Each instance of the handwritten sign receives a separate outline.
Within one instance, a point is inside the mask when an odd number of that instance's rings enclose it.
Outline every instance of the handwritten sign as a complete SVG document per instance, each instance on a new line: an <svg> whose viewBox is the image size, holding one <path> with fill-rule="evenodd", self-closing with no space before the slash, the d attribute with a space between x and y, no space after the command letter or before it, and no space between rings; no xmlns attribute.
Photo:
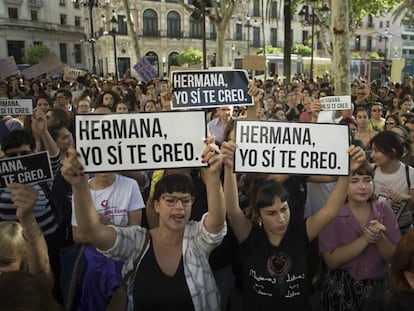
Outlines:
<svg viewBox="0 0 414 311"><path fill-rule="evenodd" d="M19 70L15 62L15 60L13 56L11 56L4 58L0 59L0 68L1 68L0 72L0 76L1 78L5 78L9 76L18 74L19 72Z"/></svg>
<svg viewBox="0 0 414 311"><path fill-rule="evenodd" d="M347 175L349 170L349 160L346 150L349 145L348 127L344 125L307 123L291 123L268 121L255 121L237 120L235 126L235 136L237 147L235 155L235 172L277 173L288 174L323 175Z"/></svg>
<svg viewBox="0 0 414 311"><path fill-rule="evenodd" d="M87 73L83 70L74 69L67 67L66 67L63 72L63 79L64 81L73 82L80 76L82 76L86 74Z"/></svg>
<svg viewBox="0 0 414 311"><path fill-rule="evenodd" d="M201 161L200 156L204 148L204 139L206 135L206 125L205 112L201 111L183 112L143 113L92 115L75 115L76 133L76 147L83 159L86 172L98 172L132 170L142 170L187 167L198 167L205 166Z"/></svg>
<svg viewBox="0 0 414 311"><path fill-rule="evenodd" d="M351 105L351 96L349 95L345 95L343 96L330 96L322 97L320 98L321 108L323 110L348 110L352 108Z"/></svg>
<svg viewBox="0 0 414 311"><path fill-rule="evenodd" d="M142 57L133 67L136 71L146 83L150 82L151 81L158 76L158 73L153 67L146 57Z"/></svg>
<svg viewBox="0 0 414 311"><path fill-rule="evenodd" d="M173 94L175 98L172 105L172 109L181 109L200 108L237 105L254 105L252 98L247 93L248 78L245 70L189 70L187 71L177 71L173 72L171 81Z"/></svg>
<svg viewBox="0 0 414 311"><path fill-rule="evenodd" d="M32 99L0 99L0 115L31 115L33 110L33 104Z"/></svg>
<svg viewBox="0 0 414 311"><path fill-rule="evenodd" d="M47 151L37 153L28 155L0 159L0 189L6 188L9 183L16 182L24 184L47 181L51 180L53 178L50 160Z"/></svg>

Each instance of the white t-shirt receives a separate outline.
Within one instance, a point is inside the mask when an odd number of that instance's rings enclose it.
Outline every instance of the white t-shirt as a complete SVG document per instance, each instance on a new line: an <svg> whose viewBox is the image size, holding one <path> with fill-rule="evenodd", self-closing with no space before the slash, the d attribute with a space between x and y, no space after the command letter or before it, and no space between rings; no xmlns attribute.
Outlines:
<svg viewBox="0 0 414 311"><path fill-rule="evenodd" d="M114 183L105 189L97 190L90 189L93 202L98 213L109 219L112 224L117 225L128 225L128 212L144 208L145 204L138 186L137 182L131 178L120 175L117 175ZM72 226L78 226L75 215L75 210L72 202Z"/></svg>
<svg viewBox="0 0 414 311"><path fill-rule="evenodd" d="M391 174L386 174L382 173L380 168L376 167L375 171L374 180L374 192L377 197L379 201L388 201L390 204L396 215L397 221L399 226L402 227L406 226L412 223L412 210L406 206L408 201L404 201L399 204L393 203L389 197L394 193L409 194L409 189L407 181L405 164L400 161L400 167L395 173ZM414 168L409 166L409 174L411 189L414 189ZM374 168L376 164L372 164Z"/></svg>

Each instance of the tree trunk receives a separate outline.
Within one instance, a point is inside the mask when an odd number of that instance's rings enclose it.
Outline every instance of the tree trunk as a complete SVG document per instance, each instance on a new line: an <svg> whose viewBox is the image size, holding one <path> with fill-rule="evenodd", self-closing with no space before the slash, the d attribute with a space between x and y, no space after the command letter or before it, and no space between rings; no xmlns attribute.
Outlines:
<svg viewBox="0 0 414 311"><path fill-rule="evenodd" d="M349 63L350 59L349 36L349 14L348 10L349 6L349 0L343 0L339 1L331 1L331 23L333 38L333 55L334 79L335 95L350 95L350 68Z"/></svg>
<svg viewBox="0 0 414 311"><path fill-rule="evenodd" d="M129 32L132 39L134 51L135 51L136 59L137 61L141 59L141 54L139 46L138 37L137 32L136 34L135 26L132 20L131 16L131 12L129 4L129 0L123 0L123 5L124 5L127 22Z"/></svg>
<svg viewBox="0 0 414 311"><path fill-rule="evenodd" d="M291 24L292 17L291 0L285 0L284 3L284 37L285 41L284 48L284 71L283 73L285 77L284 83L289 84L291 80L291 50L293 42Z"/></svg>

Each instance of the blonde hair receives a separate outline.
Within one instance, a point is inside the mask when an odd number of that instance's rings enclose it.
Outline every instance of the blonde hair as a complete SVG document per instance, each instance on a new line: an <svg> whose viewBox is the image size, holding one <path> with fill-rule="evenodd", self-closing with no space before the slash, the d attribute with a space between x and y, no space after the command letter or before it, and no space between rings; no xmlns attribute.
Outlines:
<svg viewBox="0 0 414 311"><path fill-rule="evenodd" d="M13 253L21 258L22 264L20 268L25 270L26 264L26 260L27 256L24 238L23 237L23 229L20 223L12 221L6 221L4 222L0 222L0 253L2 254Z"/></svg>

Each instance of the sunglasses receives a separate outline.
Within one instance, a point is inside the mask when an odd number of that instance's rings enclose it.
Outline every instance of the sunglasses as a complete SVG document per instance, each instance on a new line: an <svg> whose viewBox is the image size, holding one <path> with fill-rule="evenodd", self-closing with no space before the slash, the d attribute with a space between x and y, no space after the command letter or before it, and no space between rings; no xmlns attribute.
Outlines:
<svg viewBox="0 0 414 311"><path fill-rule="evenodd" d="M386 121L385 124L388 125L395 125L395 122L391 121Z"/></svg>

